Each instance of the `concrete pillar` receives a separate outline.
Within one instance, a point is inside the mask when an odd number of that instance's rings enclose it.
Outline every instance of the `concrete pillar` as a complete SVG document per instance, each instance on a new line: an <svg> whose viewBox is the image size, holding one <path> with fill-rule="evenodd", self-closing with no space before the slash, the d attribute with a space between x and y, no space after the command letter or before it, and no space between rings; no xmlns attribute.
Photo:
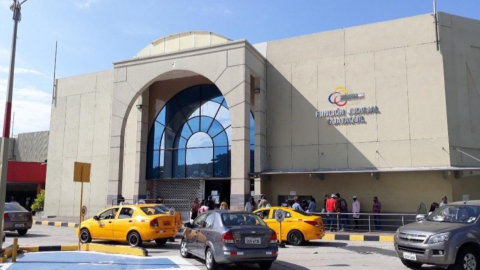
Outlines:
<svg viewBox="0 0 480 270"><path fill-rule="evenodd" d="M147 155L148 133L149 100L149 92L147 89L138 100L136 105L141 105L141 110L140 108L137 117L137 121L136 152L135 175L135 185L134 198L135 200L142 199L146 199L146 190L147 186L146 179L146 161Z"/></svg>

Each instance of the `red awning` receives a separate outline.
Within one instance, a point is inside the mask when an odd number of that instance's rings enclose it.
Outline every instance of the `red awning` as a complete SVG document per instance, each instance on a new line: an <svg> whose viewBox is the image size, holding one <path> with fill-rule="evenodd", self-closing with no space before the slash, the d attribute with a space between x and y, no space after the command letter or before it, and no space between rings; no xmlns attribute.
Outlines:
<svg viewBox="0 0 480 270"><path fill-rule="evenodd" d="M7 178L7 182L12 182L35 183L45 183L46 179L46 175L47 165L46 163L34 162L27 162L9 161L8 163Z"/></svg>

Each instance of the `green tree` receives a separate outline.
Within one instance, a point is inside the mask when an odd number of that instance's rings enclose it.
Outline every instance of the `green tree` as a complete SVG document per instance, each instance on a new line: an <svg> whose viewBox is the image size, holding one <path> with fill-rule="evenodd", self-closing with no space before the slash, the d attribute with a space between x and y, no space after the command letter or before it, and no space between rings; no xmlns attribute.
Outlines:
<svg viewBox="0 0 480 270"><path fill-rule="evenodd" d="M41 194L38 194L34 202L31 207L32 209L32 211L43 211L45 198L45 190L42 189L40 193Z"/></svg>

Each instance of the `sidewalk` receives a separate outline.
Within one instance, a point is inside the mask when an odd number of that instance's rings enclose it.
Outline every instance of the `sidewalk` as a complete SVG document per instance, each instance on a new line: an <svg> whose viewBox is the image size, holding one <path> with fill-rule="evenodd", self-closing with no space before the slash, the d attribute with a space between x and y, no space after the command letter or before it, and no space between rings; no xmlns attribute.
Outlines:
<svg viewBox="0 0 480 270"><path fill-rule="evenodd" d="M329 240L352 241L366 241L389 242L394 242L394 232L362 232L354 231L332 232L326 231L325 235L323 240ZM78 218L66 217L45 218L39 217L34 217L34 225L54 226L59 227L78 227ZM177 238L181 237L184 229L180 229L179 233L177 234Z"/></svg>

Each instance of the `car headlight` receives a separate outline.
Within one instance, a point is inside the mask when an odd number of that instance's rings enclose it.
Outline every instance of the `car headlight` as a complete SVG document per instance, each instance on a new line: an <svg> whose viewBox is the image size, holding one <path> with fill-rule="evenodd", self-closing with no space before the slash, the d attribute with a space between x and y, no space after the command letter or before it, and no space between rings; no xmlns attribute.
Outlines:
<svg viewBox="0 0 480 270"><path fill-rule="evenodd" d="M399 237L398 236L400 232L400 231L398 228L395 233L395 236Z"/></svg>
<svg viewBox="0 0 480 270"><path fill-rule="evenodd" d="M429 237L428 244L432 244L444 242L448 240L450 235L450 233L443 233L439 234L433 235Z"/></svg>

